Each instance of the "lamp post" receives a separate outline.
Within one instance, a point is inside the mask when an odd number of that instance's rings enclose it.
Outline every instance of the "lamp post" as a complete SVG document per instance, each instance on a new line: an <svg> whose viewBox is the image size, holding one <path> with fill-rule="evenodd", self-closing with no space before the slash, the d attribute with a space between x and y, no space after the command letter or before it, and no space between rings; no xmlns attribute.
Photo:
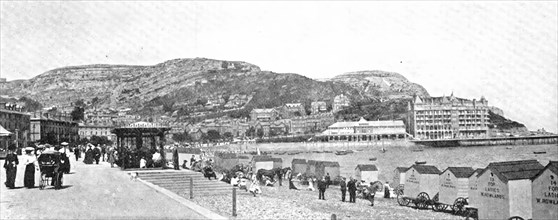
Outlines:
<svg viewBox="0 0 558 220"><path fill-rule="evenodd" d="M19 129L15 129L15 136L16 148L16 152L19 148L19 144L18 141L19 143L18 136Z"/></svg>

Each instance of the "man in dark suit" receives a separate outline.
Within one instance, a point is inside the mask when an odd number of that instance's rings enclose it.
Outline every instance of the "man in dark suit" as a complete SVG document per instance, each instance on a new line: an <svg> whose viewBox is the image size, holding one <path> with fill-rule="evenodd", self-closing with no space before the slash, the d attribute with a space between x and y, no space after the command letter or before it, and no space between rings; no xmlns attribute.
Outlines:
<svg viewBox="0 0 558 220"><path fill-rule="evenodd" d="M351 177L350 180L347 185L349 192L350 197L350 201L348 202L355 203L356 201L356 190L357 192L356 184L356 180Z"/></svg>
<svg viewBox="0 0 558 220"><path fill-rule="evenodd" d="M341 196L341 201L344 202L345 202L346 193L347 189L346 180L343 176L342 181L341 179L339 186L340 184Z"/></svg>

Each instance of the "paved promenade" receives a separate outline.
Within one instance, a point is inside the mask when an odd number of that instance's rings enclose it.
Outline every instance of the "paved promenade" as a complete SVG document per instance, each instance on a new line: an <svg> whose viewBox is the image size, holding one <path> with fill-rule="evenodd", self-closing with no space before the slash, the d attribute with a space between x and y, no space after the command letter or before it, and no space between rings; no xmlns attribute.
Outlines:
<svg viewBox="0 0 558 220"><path fill-rule="evenodd" d="M81 160L77 162L71 154L71 174L64 174L63 189L55 190L52 186L48 186L43 190L39 190L38 186L40 173L36 172L35 188L31 189L23 188L24 167L20 164L18 168L16 182L16 189L7 189L4 184L6 178L5 169L1 168L0 181L0 219L203 219L204 217L191 210L187 207L150 188L138 181L132 181L126 173L117 168L111 168L108 163L102 162L98 165L86 165ZM4 165L4 160L0 160L0 165Z"/></svg>

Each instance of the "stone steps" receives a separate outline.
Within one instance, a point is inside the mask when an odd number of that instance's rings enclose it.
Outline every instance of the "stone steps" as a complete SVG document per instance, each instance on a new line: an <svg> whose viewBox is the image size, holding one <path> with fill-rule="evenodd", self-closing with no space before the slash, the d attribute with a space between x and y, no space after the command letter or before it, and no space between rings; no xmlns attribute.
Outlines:
<svg viewBox="0 0 558 220"><path fill-rule="evenodd" d="M209 180L200 173L191 171L149 171L147 172L138 172L138 178L176 193L180 195L189 194L190 188L190 178L193 178L193 189L194 195L223 194L232 193L232 186L226 183L215 180Z"/></svg>

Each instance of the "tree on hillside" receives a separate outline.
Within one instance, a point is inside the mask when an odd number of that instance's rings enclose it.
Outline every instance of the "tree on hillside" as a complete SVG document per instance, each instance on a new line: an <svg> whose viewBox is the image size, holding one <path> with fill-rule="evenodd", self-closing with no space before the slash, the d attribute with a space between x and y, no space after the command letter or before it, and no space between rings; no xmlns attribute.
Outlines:
<svg viewBox="0 0 558 220"><path fill-rule="evenodd" d="M217 141L221 139L221 136L219 132L215 130L209 130L207 133L207 137L209 141Z"/></svg>
<svg viewBox="0 0 558 220"><path fill-rule="evenodd" d="M40 110L43 108L42 104L30 98L24 96L20 98L19 101L21 101L25 103L26 110L30 112L32 112Z"/></svg>
<svg viewBox="0 0 558 220"><path fill-rule="evenodd" d="M197 105L203 106L208 103L208 99L206 98L199 98L201 99L197 99L196 102Z"/></svg>
<svg viewBox="0 0 558 220"><path fill-rule="evenodd" d="M84 120L84 109L83 107L75 106L71 113L72 120L76 121L83 120Z"/></svg>
<svg viewBox="0 0 558 220"><path fill-rule="evenodd" d="M258 129L256 133L257 133L257 135L260 139L263 138L264 134L264 133L263 129Z"/></svg>
<svg viewBox="0 0 558 220"><path fill-rule="evenodd" d="M94 105L98 103L100 101L98 97L94 97L91 102L92 105Z"/></svg>
<svg viewBox="0 0 558 220"><path fill-rule="evenodd" d="M230 140L229 141L233 139L233 134L230 132L226 132L224 133L224 137L226 140Z"/></svg>
<svg viewBox="0 0 558 220"><path fill-rule="evenodd" d="M229 94L226 94L222 95L222 97L225 102L225 103L229 103L228 102L230 98L230 95Z"/></svg>
<svg viewBox="0 0 558 220"><path fill-rule="evenodd" d="M245 134L247 135L245 136L254 137L255 133L255 129L254 127L250 127L246 132Z"/></svg>
<svg viewBox="0 0 558 220"><path fill-rule="evenodd" d="M75 101L74 106L79 107L83 107L81 108L85 107L85 102L81 99L79 99Z"/></svg>
<svg viewBox="0 0 558 220"><path fill-rule="evenodd" d="M177 142L190 142L192 139L188 132L184 131L186 132L175 134L173 134L172 139Z"/></svg>

